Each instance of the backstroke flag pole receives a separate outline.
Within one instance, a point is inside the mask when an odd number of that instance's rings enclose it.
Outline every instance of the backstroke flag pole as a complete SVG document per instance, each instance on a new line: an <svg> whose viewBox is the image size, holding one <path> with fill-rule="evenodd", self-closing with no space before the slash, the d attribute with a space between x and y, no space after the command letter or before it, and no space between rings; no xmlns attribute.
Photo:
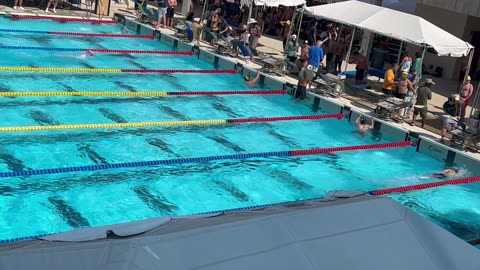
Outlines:
<svg viewBox="0 0 480 270"><path fill-rule="evenodd" d="M353 28L353 29L350 42L349 48L347 52L347 54L345 60L346 63L344 72L346 72L348 67L349 61L350 56L353 44L354 36L355 38L356 28Z"/></svg>

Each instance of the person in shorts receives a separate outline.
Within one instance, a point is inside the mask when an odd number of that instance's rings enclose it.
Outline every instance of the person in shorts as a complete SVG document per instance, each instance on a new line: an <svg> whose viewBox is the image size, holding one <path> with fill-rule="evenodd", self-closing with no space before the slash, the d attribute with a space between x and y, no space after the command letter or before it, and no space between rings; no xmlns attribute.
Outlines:
<svg viewBox="0 0 480 270"><path fill-rule="evenodd" d="M173 28L173 20L175 12L175 9L177 5L177 0L168 0L168 7L166 11L166 18L167 28Z"/></svg>
<svg viewBox="0 0 480 270"><path fill-rule="evenodd" d="M158 19L157 23L156 28L157 29L161 27L163 28L166 27L166 16L168 4L167 1L169 0L158 0ZM163 22L163 25L160 23Z"/></svg>
<svg viewBox="0 0 480 270"><path fill-rule="evenodd" d="M356 65L355 84L361 84L364 80L368 67L368 61L366 57L362 54L360 52L356 51L355 53L354 51L354 61L353 61Z"/></svg>
<svg viewBox="0 0 480 270"><path fill-rule="evenodd" d="M311 65L306 66L308 67L303 67L299 74L300 79L297 85L297 87L294 96L295 99L298 99L298 101L301 101L305 99L307 87L310 87L315 74L314 71L314 67Z"/></svg>
<svg viewBox="0 0 480 270"><path fill-rule="evenodd" d="M58 2L58 0L49 0L46 8L45 11L47 14L49 11L49 9L52 3L53 3L53 13L56 13L56 9Z"/></svg>
<svg viewBox="0 0 480 270"><path fill-rule="evenodd" d="M446 133L452 130L457 128L459 125L463 126L463 118L464 116L462 112L463 107L460 99L460 95L454 93L443 105L444 112L447 113L443 117L441 133L441 137L440 141L443 142L445 137Z"/></svg>
<svg viewBox="0 0 480 270"><path fill-rule="evenodd" d="M424 84L424 86L420 87L417 91L417 97L416 102L414 106L414 112L413 116L412 121L409 125L415 126L415 121L417 116L420 114L422 120L421 121L421 125L422 129L424 127L427 114L428 110L428 100L432 100L432 92L431 87L435 84L432 79L427 79Z"/></svg>

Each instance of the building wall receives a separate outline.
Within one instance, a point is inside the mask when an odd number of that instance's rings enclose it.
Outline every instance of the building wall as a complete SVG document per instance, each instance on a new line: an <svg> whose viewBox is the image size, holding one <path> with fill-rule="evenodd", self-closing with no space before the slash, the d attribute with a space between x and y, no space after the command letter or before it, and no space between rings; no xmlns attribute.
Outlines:
<svg viewBox="0 0 480 270"><path fill-rule="evenodd" d="M415 14L445 30L461 39L468 41L469 38L464 38L468 16L466 15L435 7L421 4L417 4ZM438 66L442 67L444 71L443 76L445 78L452 79L452 78L456 79L458 76L458 67L461 61L459 58L445 57L440 57L433 54L427 53L424 62L427 66L431 64L435 67ZM414 52L419 50L419 48L415 46L408 46L408 52Z"/></svg>

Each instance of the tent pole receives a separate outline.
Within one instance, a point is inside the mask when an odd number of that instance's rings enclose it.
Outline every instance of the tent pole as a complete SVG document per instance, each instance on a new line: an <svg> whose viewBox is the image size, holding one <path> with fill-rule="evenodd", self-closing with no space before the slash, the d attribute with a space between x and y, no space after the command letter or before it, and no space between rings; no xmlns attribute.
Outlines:
<svg viewBox="0 0 480 270"><path fill-rule="evenodd" d="M400 60L403 48L403 41L401 41L400 46L398 53L397 60L397 64L400 64Z"/></svg>
<svg viewBox="0 0 480 270"><path fill-rule="evenodd" d="M303 16L304 14L302 9L302 12L300 14L298 28L297 35L297 39L301 38L300 37L301 26L303 21Z"/></svg>
<svg viewBox="0 0 480 270"><path fill-rule="evenodd" d="M470 71L473 58L475 49L474 47L473 49L471 49L468 62L467 68L463 81L464 84L465 82L466 81L468 76L469 76Z"/></svg>
<svg viewBox="0 0 480 270"><path fill-rule="evenodd" d="M247 25L250 20L252 16L252 13L254 0L250 0L249 3L249 12L247 20Z"/></svg>
<svg viewBox="0 0 480 270"><path fill-rule="evenodd" d="M293 32L293 30L294 22L298 14L299 13L295 10L293 15L292 16L291 22L287 35L287 41L284 48L283 48L285 53L287 51L288 41L290 38ZM298 41L298 36L297 38L297 43Z"/></svg>
<svg viewBox="0 0 480 270"><path fill-rule="evenodd" d="M203 21L207 6L207 4L208 0L204 0L204 3L202 13L200 20L201 23Z"/></svg>
<svg viewBox="0 0 480 270"><path fill-rule="evenodd" d="M425 45L422 52L422 55L420 68L423 69L424 58L426 54L427 48L427 46ZM417 87L420 81L421 80L417 80L416 85L413 87ZM422 73L423 76L423 71L422 69L420 73ZM418 75L419 72L420 71L416 71Z"/></svg>
<svg viewBox="0 0 480 270"><path fill-rule="evenodd" d="M353 44L353 41L355 36L356 28L353 28L353 29L350 42L348 52L347 50L347 54L345 59L346 65L345 63L345 68L344 72L348 71L347 70L350 56Z"/></svg>

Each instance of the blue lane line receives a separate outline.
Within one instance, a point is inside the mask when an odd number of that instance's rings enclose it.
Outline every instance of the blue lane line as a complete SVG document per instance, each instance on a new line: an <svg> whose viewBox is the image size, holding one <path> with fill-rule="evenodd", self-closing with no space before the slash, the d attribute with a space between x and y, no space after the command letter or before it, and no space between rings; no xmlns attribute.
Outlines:
<svg viewBox="0 0 480 270"><path fill-rule="evenodd" d="M0 45L0 49L10 49L29 50L35 50L54 51L84 51L87 49L75 48L64 48L46 47L42 47L24 46L8 46Z"/></svg>
<svg viewBox="0 0 480 270"><path fill-rule="evenodd" d="M275 157L289 156L291 151L280 151L278 152L266 152L262 153L240 154L217 156L200 157L188 158L184 158L165 160L144 161L108 164L102 164L57 168L48 169L26 170L22 171L0 172L0 178L37 175L44 175L65 173L87 171L94 171L111 169L124 168L143 167L163 165L171 165L189 163L202 163L221 160L236 160L260 157L270 157L277 156Z"/></svg>
<svg viewBox="0 0 480 270"><path fill-rule="evenodd" d="M4 32L19 33L27 33L44 34L49 34L50 32L51 31L46 31L30 30L12 29L0 29L0 32Z"/></svg>

